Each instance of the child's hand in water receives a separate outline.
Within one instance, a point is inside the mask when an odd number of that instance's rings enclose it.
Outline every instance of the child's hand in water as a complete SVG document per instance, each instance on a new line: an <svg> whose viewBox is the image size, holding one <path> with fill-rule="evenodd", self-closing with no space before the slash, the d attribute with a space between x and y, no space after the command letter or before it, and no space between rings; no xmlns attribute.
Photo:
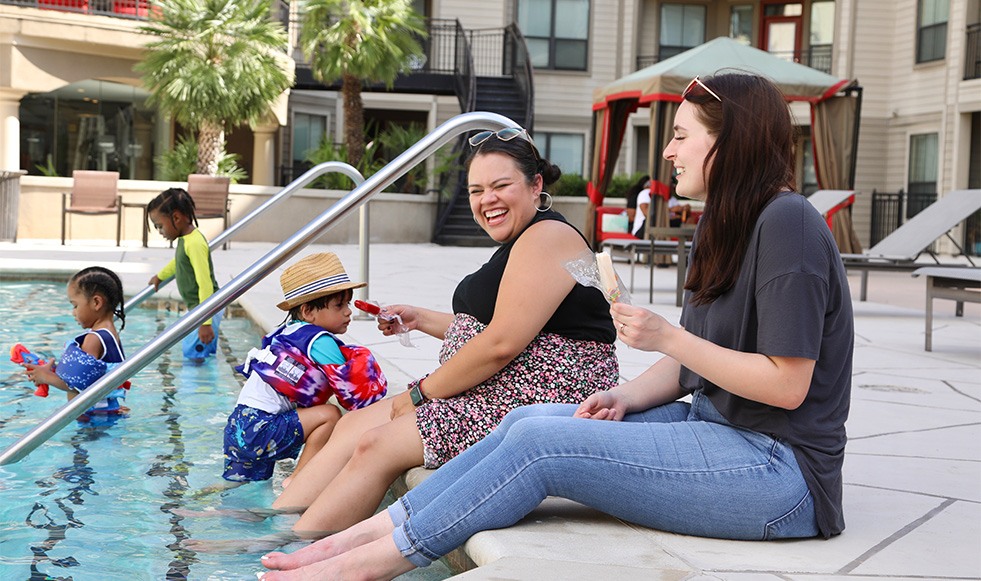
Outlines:
<svg viewBox="0 0 981 581"><path fill-rule="evenodd" d="M201 325L198 330L198 336L200 341L205 344L211 343L214 339L215 335L214 334L213 327L210 325Z"/></svg>

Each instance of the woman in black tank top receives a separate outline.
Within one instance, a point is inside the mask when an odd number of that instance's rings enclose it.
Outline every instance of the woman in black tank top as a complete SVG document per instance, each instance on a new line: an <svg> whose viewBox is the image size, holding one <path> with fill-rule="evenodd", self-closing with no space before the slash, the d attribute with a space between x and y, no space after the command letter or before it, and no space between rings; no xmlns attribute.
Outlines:
<svg viewBox="0 0 981 581"><path fill-rule="evenodd" d="M439 368L409 384L405 392L343 416L325 447L296 476L272 507L279 509L306 509L293 530L308 535L321 531L342 529L372 515L390 484L399 474L414 466L438 467L487 435L512 408L540 402L578 403L595 392L613 387L620 377L613 344L616 337L608 305L600 291L578 285L562 265L589 249L584 236L551 208L551 196L542 190L560 176L558 167L541 158L524 129L510 128L479 133L471 138L473 153L468 163L469 198L474 220L501 246L486 264L461 282L454 293L452 314L406 305L388 306L383 314L400 316L404 326L444 340ZM379 321L379 327L386 336L396 332L389 322Z"/></svg>

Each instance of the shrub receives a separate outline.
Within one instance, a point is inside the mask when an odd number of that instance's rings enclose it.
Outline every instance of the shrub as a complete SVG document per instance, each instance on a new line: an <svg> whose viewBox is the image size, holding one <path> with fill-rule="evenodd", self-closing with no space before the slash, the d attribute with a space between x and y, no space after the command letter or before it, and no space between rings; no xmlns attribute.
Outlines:
<svg viewBox="0 0 981 581"><path fill-rule="evenodd" d="M546 189L552 196L586 196L586 188L588 180L577 174L562 174L557 181Z"/></svg>
<svg viewBox="0 0 981 581"><path fill-rule="evenodd" d="M626 193L639 179L642 175L646 175L646 172L639 172L629 175L614 175L606 193L606 198L625 198Z"/></svg>
<svg viewBox="0 0 981 581"><path fill-rule="evenodd" d="M166 181L186 181L189 174L196 173L198 144L193 138L182 136L178 140L174 148L160 155L156 156L155 160L158 170L160 179ZM218 160L218 176L228 176L233 184L248 178L247 173L237 163L239 156L222 151Z"/></svg>

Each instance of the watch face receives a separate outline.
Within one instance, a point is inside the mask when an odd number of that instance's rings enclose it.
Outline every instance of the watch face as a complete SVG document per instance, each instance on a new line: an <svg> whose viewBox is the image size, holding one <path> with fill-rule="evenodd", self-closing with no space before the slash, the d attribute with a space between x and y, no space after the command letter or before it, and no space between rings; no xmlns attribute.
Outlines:
<svg viewBox="0 0 981 581"><path fill-rule="evenodd" d="M423 401L423 399L419 385L414 385L410 390L410 395L412 403L416 406L420 405Z"/></svg>

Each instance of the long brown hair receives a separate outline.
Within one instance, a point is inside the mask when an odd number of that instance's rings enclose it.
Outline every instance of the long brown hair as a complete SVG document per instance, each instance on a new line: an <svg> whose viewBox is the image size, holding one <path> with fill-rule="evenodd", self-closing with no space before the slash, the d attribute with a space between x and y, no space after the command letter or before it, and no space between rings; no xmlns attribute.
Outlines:
<svg viewBox="0 0 981 581"><path fill-rule="evenodd" d="M693 304L710 303L731 288L737 280L752 232L763 209L781 191L794 190L794 147L795 133L788 106L780 90L769 80L752 74L721 74L700 80L721 98L721 102L697 85L684 98L695 106L695 115L717 139L705 159L703 172L711 160L712 168L706 175L707 198L697 241L685 287L693 293Z"/></svg>

